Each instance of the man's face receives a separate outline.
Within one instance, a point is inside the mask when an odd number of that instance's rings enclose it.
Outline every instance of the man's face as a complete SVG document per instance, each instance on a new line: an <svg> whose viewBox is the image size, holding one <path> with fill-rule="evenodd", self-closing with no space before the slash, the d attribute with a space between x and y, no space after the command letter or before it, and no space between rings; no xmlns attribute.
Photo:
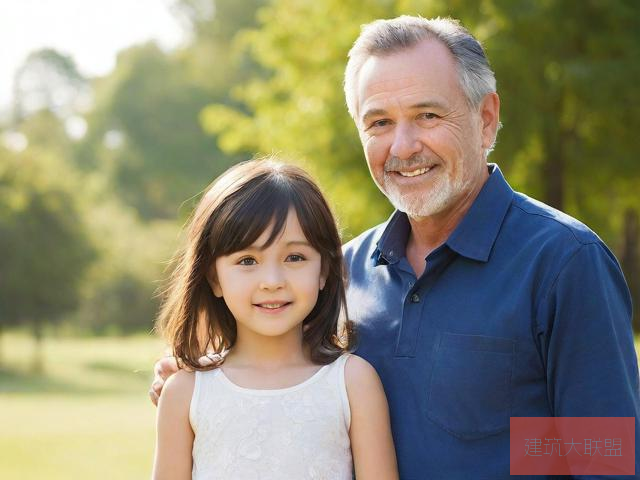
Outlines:
<svg viewBox="0 0 640 480"><path fill-rule="evenodd" d="M368 58L361 69L357 84L357 125L371 174L380 189L396 208L414 218L427 217L454 210L468 201L468 197L477 193L487 177L484 149L491 146L496 131L487 128L487 115L483 113L483 106L477 111L469 107L459 83L455 60L446 47L437 40L428 39L411 48L385 56ZM497 110L497 103L492 104Z"/></svg>

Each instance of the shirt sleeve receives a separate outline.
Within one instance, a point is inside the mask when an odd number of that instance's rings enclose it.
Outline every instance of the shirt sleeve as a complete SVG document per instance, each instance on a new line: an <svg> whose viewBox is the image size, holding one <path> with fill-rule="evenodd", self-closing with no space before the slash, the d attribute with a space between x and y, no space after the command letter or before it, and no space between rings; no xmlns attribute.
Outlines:
<svg viewBox="0 0 640 480"><path fill-rule="evenodd" d="M640 395L639 390L638 363L635 350L631 319L631 301L629 291L619 265L612 253L602 243L588 243L580 246L561 268L546 297L541 303L537 316L541 355L546 369L548 401L555 417L635 417L636 472L640 472L638 465Z"/></svg>

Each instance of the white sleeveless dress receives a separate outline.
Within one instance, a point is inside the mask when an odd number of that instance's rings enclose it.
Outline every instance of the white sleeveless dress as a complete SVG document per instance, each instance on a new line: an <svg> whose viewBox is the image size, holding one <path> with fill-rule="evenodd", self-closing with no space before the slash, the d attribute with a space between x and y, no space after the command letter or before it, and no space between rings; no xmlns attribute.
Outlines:
<svg viewBox="0 0 640 480"><path fill-rule="evenodd" d="M194 432L192 480L351 480L353 468L349 437L350 411L344 377L344 366L349 354L344 354L332 363L323 367L306 381L289 388L269 390L259 390L244 388L232 383L220 369L196 373L194 390L190 406L189 419Z"/></svg>

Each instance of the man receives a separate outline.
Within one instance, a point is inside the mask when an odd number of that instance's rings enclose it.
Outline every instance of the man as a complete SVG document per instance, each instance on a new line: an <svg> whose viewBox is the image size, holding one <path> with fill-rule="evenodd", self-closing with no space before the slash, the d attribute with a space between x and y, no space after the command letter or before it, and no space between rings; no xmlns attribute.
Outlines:
<svg viewBox="0 0 640 480"><path fill-rule="evenodd" d="M356 322L360 339L357 352L377 369L388 397L401 479L452 478L506 478L509 474L509 417L572 416L635 417L638 438L639 381L631 327L631 305L628 290L616 259L599 238L579 221L512 190L496 165L487 165L486 158L494 144L499 124L499 103L494 77L480 44L456 21L402 16L392 20L380 20L366 26L351 50L345 76L345 91L349 111L357 126L372 178L397 210L388 221L351 240L343 249L350 277L348 293L349 316Z"/></svg>

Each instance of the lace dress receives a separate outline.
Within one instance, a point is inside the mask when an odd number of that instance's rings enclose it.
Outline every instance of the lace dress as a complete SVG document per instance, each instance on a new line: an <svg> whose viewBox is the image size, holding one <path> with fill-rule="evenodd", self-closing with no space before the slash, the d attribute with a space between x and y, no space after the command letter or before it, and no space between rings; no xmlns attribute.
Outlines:
<svg viewBox="0 0 640 480"><path fill-rule="evenodd" d="M351 480L353 470L349 436L350 412L344 378L344 367L348 354L344 354L331 364L324 366L306 381L289 388L269 390L259 390L244 388L232 383L220 369L204 372L196 372L194 390L189 412L190 422L195 435L192 453L193 459L192 479L197 480Z"/></svg>

